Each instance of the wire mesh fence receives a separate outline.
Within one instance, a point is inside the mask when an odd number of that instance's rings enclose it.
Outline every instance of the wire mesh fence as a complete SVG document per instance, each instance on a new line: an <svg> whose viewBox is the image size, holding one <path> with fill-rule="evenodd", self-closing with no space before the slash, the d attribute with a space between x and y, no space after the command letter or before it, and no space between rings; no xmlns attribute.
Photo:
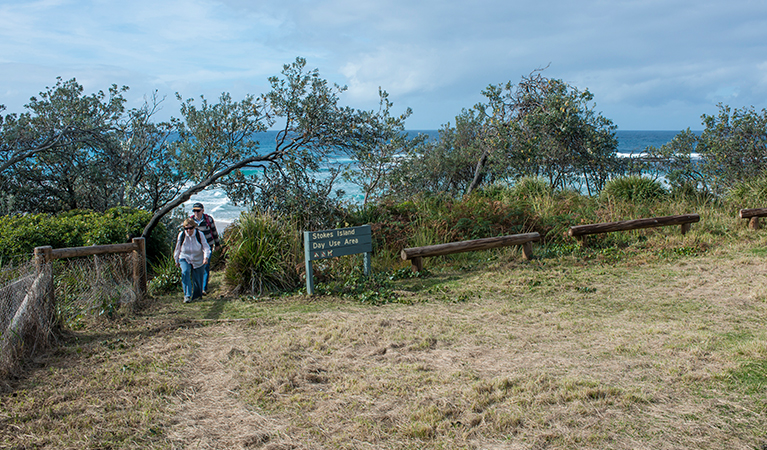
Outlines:
<svg viewBox="0 0 767 450"><path fill-rule="evenodd" d="M113 254L54 261L53 265L56 305L56 317L61 326L77 328L94 318L112 318L121 310L131 311L140 305L140 299L134 288L133 272L132 271L134 254Z"/></svg>
<svg viewBox="0 0 767 450"><path fill-rule="evenodd" d="M114 317L121 312L131 313L140 306L142 297L136 290L134 267L136 258L143 258L137 252L116 254L103 254L35 264L34 260L20 265L0 268L0 376L6 376L16 370L22 360L50 344L58 328L78 329L87 326L90 322Z"/></svg>
<svg viewBox="0 0 767 450"><path fill-rule="evenodd" d="M48 344L53 327L52 312L50 301L50 267L36 266L31 262L15 266L2 267L2 288L0 288L0 355L0 374L9 374L23 357Z"/></svg>

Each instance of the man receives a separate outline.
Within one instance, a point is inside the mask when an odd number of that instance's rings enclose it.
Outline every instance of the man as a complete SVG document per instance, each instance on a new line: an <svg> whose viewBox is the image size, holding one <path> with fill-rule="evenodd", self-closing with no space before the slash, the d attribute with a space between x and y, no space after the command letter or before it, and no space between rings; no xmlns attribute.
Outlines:
<svg viewBox="0 0 767 450"><path fill-rule="evenodd" d="M204 208L202 204L198 202L193 205L193 213L191 217L197 225L197 229L204 234L212 253L217 247L220 247L220 242L219 237L214 220L211 216L204 213ZM210 262L208 261L204 266L204 271L202 289L202 294L205 295L207 294L208 283L210 270Z"/></svg>

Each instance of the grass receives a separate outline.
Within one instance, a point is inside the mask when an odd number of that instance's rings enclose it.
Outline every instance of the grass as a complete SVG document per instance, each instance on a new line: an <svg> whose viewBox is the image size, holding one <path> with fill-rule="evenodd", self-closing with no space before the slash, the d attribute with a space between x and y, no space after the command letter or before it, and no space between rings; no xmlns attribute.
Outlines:
<svg viewBox="0 0 767 450"><path fill-rule="evenodd" d="M535 248L539 258L525 262L514 249L467 253L458 258L426 259L431 276L394 279L394 291L402 302L374 306L333 296L226 297L221 272L214 275L210 297L188 305L182 304L180 294L158 297L152 307L65 333L56 349L29 362L20 377L6 381L0 399L0 448L270 448L434 448L683 448L760 449L767 445L767 329L766 233L747 231L744 226L723 223L679 236L676 230L636 233L617 246Z"/></svg>

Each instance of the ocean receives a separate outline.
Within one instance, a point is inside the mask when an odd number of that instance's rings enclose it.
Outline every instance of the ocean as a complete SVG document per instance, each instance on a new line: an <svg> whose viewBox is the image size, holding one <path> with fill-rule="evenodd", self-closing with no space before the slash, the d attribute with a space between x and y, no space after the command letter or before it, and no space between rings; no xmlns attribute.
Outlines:
<svg viewBox="0 0 767 450"><path fill-rule="evenodd" d="M634 130L617 130L618 147L617 151L619 155L627 155L640 153L650 146L659 147L671 141L680 131L674 131L662 130L658 131ZM221 189L209 189L194 196L182 206L190 215L192 206L196 202L201 202L205 207L205 211L219 221L230 222L238 218L241 212L248 208L233 205ZM341 182L337 184L336 189L343 189L346 193L348 200L362 202L363 196L358 187L348 183ZM267 131L258 137L263 149L267 151L274 146L275 131ZM438 130L412 130L408 132L413 135L425 134L431 138L436 138ZM350 160L337 160L338 163L348 163Z"/></svg>

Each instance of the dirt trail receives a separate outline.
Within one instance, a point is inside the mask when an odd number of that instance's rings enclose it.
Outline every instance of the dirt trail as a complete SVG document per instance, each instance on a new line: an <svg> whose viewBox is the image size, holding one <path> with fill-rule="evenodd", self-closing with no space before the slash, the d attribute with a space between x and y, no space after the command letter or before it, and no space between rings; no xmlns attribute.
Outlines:
<svg viewBox="0 0 767 450"><path fill-rule="evenodd" d="M245 347L247 337L239 324L221 324L190 330L189 340L199 344L195 357L188 366L190 388L183 392L176 407L177 411L173 425L168 433L175 449L234 449L257 448L265 444L284 427L274 420L265 418L236 399L237 384L232 373L225 365L228 359Z"/></svg>

